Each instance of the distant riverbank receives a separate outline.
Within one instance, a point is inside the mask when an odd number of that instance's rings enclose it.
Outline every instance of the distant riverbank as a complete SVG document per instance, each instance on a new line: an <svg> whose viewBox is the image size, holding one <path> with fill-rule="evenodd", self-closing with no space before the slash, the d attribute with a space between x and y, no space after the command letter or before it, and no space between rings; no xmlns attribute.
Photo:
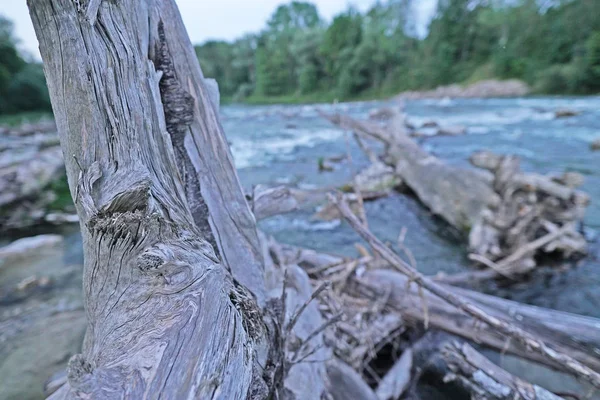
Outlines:
<svg viewBox="0 0 600 400"><path fill-rule="evenodd" d="M244 100L242 104L259 105L286 104L304 104L346 102L351 101L382 100L391 98L412 100L417 99L472 98L488 98L521 97L528 95L531 91L530 87L524 82L516 79L506 80L489 79L465 85L457 84L442 86L429 90L407 91L399 93L391 93L383 91L366 92L360 95L342 99L337 98L334 93L315 93L306 95L266 96L251 96ZM232 103L226 99L226 103Z"/></svg>

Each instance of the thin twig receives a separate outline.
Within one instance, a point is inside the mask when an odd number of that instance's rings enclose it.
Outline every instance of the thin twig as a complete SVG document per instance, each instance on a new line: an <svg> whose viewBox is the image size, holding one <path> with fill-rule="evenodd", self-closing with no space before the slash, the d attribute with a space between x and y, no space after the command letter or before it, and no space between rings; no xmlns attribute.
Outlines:
<svg viewBox="0 0 600 400"><path fill-rule="evenodd" d="M338 322L342 317L344 313L339 313L325 322L308 336L307 338L302 341L302 345L297 349L291 359L293 363L297 358L297 357L303 348L304 348L309 344L311 340L321 333L330 326Z"/></svg>
<svg viewBox="0 0 600 400"><path fill-rule="evenodd" d="M296 324L298 320L301 315L305 310L309 304L325 290L329 287L330 283L328 282L323 282L312 294L310 298L306 300L294 314L290 320L286 328L286 332L289 334Z"/></svg>
<svg viewBox="0 0 600 400"><path fill-rule="evenodd" d="M351 211L344 199L338 194L337 196L329 195L330 201L338 206L341 213L355 230L388 262L411 280L452 305L486 324L534 351L576 376L589 381L595 388L600 388L600 374L566 354L551 349L546 343L520 328L504 320L489 315L479 307L474 305L423 275L411 267L370 232Z"/></svg>
<svg viewBox="0 0 600 400"><path fill-rule="evenodd" d="M506 278L514 281L515 279L510 273L505 271L496 263L492 261L481 255L476 254L472 253L467 257L471 260L486 266L500 275Z"/></svg>

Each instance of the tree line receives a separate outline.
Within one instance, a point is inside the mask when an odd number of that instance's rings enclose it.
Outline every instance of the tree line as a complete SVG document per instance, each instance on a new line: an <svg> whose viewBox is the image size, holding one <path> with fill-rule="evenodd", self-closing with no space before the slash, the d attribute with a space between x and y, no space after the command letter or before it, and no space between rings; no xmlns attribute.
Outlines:
<svg viewBox="0 0 600 400"><path fill-rule="evenodd" d="M0 15L0 115L31 111L50 111L51 107L42 64L26 57L17 50L17 41L14 35L12 22Z"/></svg>
<svg viewBox="0 0 600 400"><path fill-rule="evenodd" d="M232 42L210 41L195 47L205 75L218 79L223 97L233 100L256 102L348 99L385 96L408 90L428 89L451 83L466 83L489 78L515 78L525 80L537 93L560 94L587 94L600 92L600 1L591 0L439 0L435 14L424 38L417 34L418 28L415 24L415 0L381 0L364 13L350 7L328 23L321 18L315 5L309 2L296 1L277 7L261 32L244 36Z"/></svg>

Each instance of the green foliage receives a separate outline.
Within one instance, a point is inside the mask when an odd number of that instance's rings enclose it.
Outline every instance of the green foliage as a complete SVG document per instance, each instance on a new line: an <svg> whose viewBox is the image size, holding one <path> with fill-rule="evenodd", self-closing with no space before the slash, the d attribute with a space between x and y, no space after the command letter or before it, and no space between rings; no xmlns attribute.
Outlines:
<svg viewBox="0 0 600 400"><path fill-rule="evenodd" d="M572 65L566 64L564 65L553 65L539 72L536 78L536 83L534 88L536 92L545 94L562 93L573 93L577 91L578 82L577 79L577 69Z"/></svg>
<svg viewBox="0 0 600 400"><path fill-rule="evenodd" d="M587 39L585 49L586 49L585 56L583 63L583 76L588 88L592 91L596 92L600 91L600 31L597 31Z"/></svg>
<svg viewBox="0 0 600 400"><path fill-rule="evenodd" d="M439 0L436 12L425 38L417 38L413 14L417 0L380 0L364 14L351 7L338 15L327 26L320 18L316 7L311 3L295 1L277 8L261 33L232 43L210 42L197 48L205 75L218 79L224 98L255 103L345 100L386 96L405 90L425 89L452 83L471 83L484 79L522 79L541 93L600 93L600 1L592 0Z"/></svg>
<svg viewBox="0 0 600 400"><path fill-rule="evenodd" d="M64 175L55 181L54 181L48 186L48 190L54 193L55 199L48 205L48 209L54 211L61 211L72 210L74 206L72 197L70 192L66 175Z"/></svg>
<svg viewBox="0 0 600 400"><path fill-rule="evenodd" d="M9 86L8 91L11 95L11 108L13 112L22 111L51 110L50 100L42 65L35 63L29 63L17 73L13 77L13 79Z"/></svg>
<svg viewBox="0 0 600 400"><path fill-rule="evenodd" d="M13 24L0 15L0 115L13 114L25 111L50 111L50 104L48 92L41 64L27 62L19 53L16 46L16 40L13 35Z"/></svg>

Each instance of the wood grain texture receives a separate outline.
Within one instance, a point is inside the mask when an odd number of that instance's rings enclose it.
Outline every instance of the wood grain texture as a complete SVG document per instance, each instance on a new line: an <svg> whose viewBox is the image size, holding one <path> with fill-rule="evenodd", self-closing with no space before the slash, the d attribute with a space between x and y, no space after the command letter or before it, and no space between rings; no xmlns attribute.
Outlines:
<svg viewBox="0 0 600 400"><path fill-rule="evenodd" d="M68 0L30 0L29 5L43 60L72 194L81 220L85 259L83 288L88 325L82 353L69 361L68 382L51 398L266 398L278 385L272 373L274 361L280 358L272 348L276 327L269 331L262 258L254 217L244 199L217 113L218 96L212 83L207 87L173 0L76 1Z"/></svg>

